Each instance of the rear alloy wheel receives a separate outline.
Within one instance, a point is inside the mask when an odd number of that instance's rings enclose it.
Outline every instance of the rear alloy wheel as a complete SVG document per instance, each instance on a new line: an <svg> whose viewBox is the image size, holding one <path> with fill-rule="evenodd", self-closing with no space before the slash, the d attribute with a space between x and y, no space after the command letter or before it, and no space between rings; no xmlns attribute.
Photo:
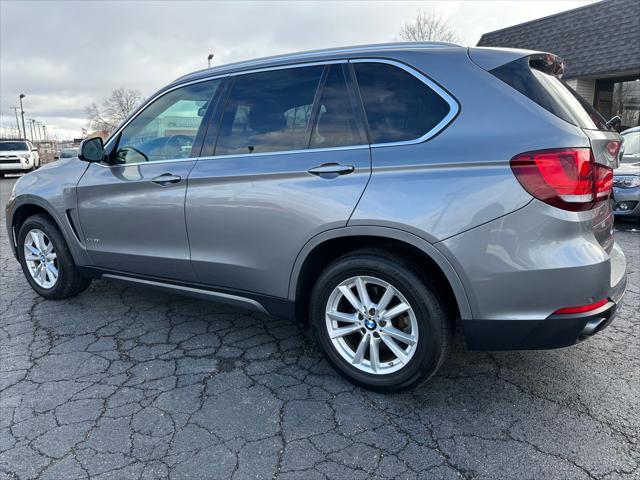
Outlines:
<svg viewBox="0 0 640 480"><path fill-rule="evenodd" d="M412 307L403 295L393 285L378 278L369 276L356 276L343 281L334 289L329 298L326 310L326 324L333 346L340 355L353 366L367 373L383 375L397 371L409 362L414 355L419 337L418 323Z"/></svg>
<svg viewBox="0 0 640 480"><path fill-rule="evenodd" d="M343 375L358 385L380 391L391 391L410 387L426 380L435 373L445 358L452 330L452 325L435 291L413 266L401 258L388 259L383 252L367 251L341 257L326 268L318 279L311 295L310 308L311 324L313 335L329 362Z"/></svg>

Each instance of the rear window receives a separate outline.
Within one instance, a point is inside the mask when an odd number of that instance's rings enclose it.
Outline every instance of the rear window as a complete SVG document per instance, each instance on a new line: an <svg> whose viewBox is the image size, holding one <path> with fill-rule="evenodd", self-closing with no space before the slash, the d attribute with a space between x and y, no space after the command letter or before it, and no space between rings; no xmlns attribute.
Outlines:
<svg viewBox="0 0 640 480"><path fill-rule="evenodd" d="M0 151L25 151L30 149L27 146L26 142L11 141L9 142L0 142Z"/></svg>
<svg viewBox="0 0 640 480"><path fill-rule="evenodd" d="M525 57L495 68L489 72L495 76L529 98L531 100L560 118L576 126L587 129L610 130L602 116L583 98L562 80L553 75L531 67L529 57Z"/></svg>
<svg viewBox="0 0 640 480"><path fill-rule="evenodd" d="M450 106L441 96L420 80L408 72L390 64L362 62L353 64L369 127L372 143L384 143L413 140L417 139L428 133L446 117L450 110Z"/></svg>

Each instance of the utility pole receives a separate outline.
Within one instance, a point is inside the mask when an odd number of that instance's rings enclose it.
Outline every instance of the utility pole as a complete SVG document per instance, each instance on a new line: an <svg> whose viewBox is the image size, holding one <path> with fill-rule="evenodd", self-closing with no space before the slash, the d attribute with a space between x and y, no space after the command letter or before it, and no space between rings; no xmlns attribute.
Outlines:
<svg viewBox="0 0 640 480"><path fill-rule="evenodd" d="M27 136L26 132L24 114L23 103L22 99L26 97L26 95L22 93L19 96L20 101L20 105L22 121L22 129L24 134L25 140Z"/></svg>
<svg viewBox="0 0 640 480"><path fill-rule="evenodd" d="M214 54L210 53L207 58L208 62L208 67L211 68L211 64L213 57L214 59Z"/></svg>
<svg viewBox="0 0 640 480"><path fill-rule="evenodd" d="M18 115L17 110L18 112L19 107L9 107L14 110L18 132L18 138L23 138L22 135L20 128L20 124L19 122Z"/></svg>

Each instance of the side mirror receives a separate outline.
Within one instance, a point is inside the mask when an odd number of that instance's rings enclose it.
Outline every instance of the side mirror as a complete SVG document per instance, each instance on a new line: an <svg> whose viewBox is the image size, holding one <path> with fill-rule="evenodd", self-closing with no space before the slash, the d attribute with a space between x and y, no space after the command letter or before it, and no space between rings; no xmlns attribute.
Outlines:
<svg viewBox="0 0 640 480"><path fill-rule="evenodd" d="M80 145L78 159L89 162L99 162L103 161L105 156L103 143L102 138L98 137L95 137L83 140Z"/></svg>

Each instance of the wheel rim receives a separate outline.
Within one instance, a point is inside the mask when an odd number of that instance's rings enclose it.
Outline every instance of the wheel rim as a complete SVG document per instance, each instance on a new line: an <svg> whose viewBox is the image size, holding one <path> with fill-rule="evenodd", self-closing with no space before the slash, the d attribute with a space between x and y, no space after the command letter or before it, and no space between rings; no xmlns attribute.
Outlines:
<svg viewBox="0 0 640 480"><path fill-rule="evenodd" d="M59 271L57 255L53 244L47 235L39 229L32 229L27 234L24 241L24 257L27 268L33 280L41 287L47 289L52 288L56 283L59 275Z"/></svg>
<svg viewBox="0 0 640 480"><path fill-rule="evenodd" d="M342 281L330 294L325 311L326 328L333 346L342 358L356 368L370 374L383 375L398 371L408 364L415 353L418 342L418 323L413 309L410 304L397 288L385 281L372 276L355 276Z"/></svg>

